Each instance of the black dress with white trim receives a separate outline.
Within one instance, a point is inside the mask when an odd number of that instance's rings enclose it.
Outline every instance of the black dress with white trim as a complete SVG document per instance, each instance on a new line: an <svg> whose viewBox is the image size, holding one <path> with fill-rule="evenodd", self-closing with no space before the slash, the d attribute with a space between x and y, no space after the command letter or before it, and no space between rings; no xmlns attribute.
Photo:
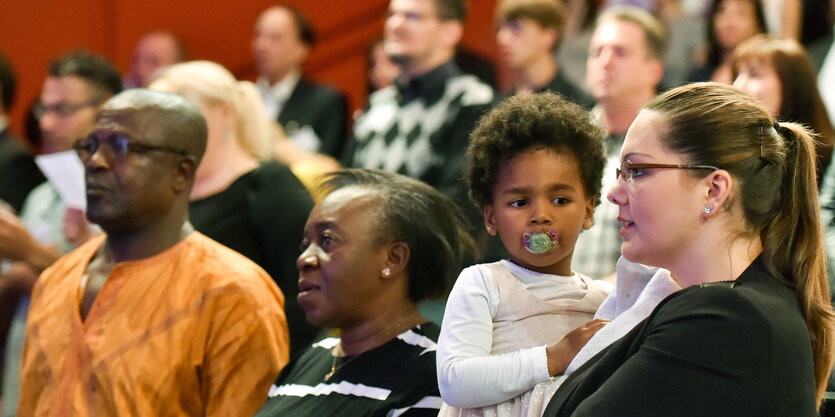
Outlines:
<svg viewBox="0 0 835 417"><path fill-rule="evenodd" d="M314 344L283 369L269 393L269 399L256 416L333 416L338 415L362 417L409 416L437 416L442 402L438 388L435 363L437 342L440 330L436 324L424 323L402 333L390 341L378 347L354 356L334 359L331 352L339 342L339 338L328 338Z"/></svg>

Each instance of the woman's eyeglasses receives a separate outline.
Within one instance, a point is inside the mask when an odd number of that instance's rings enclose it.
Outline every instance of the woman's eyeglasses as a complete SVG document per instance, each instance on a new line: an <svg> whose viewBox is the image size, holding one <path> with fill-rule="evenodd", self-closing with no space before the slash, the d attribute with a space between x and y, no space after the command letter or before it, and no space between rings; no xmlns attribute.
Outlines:
<svg viewBox="0 0 835 417"><path fill-rule="evenodd" d="M616 179L623 179L624 182L630 182L635 177L643 175L643 171L653 169L702 169L714 171L719 169L718 167L707 165L675 164L634 163L629 160L624 160L619 168L616 169Z"/></svg>

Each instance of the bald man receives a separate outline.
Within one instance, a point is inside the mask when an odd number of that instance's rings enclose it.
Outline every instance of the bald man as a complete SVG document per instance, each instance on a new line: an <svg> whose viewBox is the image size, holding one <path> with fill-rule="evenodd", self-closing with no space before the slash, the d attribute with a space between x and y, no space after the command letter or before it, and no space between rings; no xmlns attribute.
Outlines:
<svg viewBox="0 0 835 417"><path fill-rule="evenodd" d="M60 259L42 274L33 291L22 363L20 416L162 415L250 416L261 406L272 381L288 359L289 341L283 307L283 295L265 272L248 259L196 232L188 221L188 204L195 171L206 147L207 125L199 109L179 96L145 90L128 90L107 101L98 115L92 132L73 146L86 167L87 219L100 225L105 233Z"/></svg>
<svg viewBox="0 0 835 417"><path fill-rule="evenodd" d="M147 33L140 38L136 45L130 70L125 76L124 84L126 88L147 87L154 73L160 68L172 65L186 60L186 52L184 44L177 36L170 32L161 30Z"/></svg>

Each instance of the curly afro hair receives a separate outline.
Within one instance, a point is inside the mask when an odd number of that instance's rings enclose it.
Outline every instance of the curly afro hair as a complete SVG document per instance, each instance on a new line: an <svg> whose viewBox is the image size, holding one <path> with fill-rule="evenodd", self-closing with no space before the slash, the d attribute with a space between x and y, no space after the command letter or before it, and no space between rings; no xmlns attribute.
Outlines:
<svg viewBox="0 0 835 417"><path fill-rule="evenodd" d="M603 172L606 164L606 156L602 142L605 132L593 122L590 114L579 106L566 100L554 93L539 93L512 97L499 105L481 119L471 134L467 155L467 163L464 176L468 183L470 198L481 207L492 203L492 193L500 171L503 165L521 153L532 150L545 149L572 154L577 160L586 196L595 198L595 206L600 203L600 192Z"/></svg>

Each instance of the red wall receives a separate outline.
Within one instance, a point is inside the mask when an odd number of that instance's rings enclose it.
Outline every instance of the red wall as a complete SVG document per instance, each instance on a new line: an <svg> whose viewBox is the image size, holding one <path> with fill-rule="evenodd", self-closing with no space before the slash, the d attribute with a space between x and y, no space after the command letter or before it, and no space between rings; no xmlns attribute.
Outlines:
<svg viewBox="0 0 835 417"><path fill-rule="evenodd" d="M16 104L12 113L12 129L20 133L25 106L37 98L49 62L70 48L84 48L108 57L123 74L128 69L134 44L143 33L155 29L168 29L182 38L188 47L190 59L204 59L216 61L230 69L240 79L254 79L257 74L251 60L250 42L254 21L261 11L276 2L261 0L241 2L210 0L0 0L0 48L12 62L18 72L19 86ZM294 5L310 16L319 40L306 66L306 72L313 79L333 85L348 94L353 109L365 102L366 45L381 34L387 0L288 0L283 3ZM495 56L492 17L496 0L471 0L470 12L465 31L464 45L491 58Z"/></svg>

